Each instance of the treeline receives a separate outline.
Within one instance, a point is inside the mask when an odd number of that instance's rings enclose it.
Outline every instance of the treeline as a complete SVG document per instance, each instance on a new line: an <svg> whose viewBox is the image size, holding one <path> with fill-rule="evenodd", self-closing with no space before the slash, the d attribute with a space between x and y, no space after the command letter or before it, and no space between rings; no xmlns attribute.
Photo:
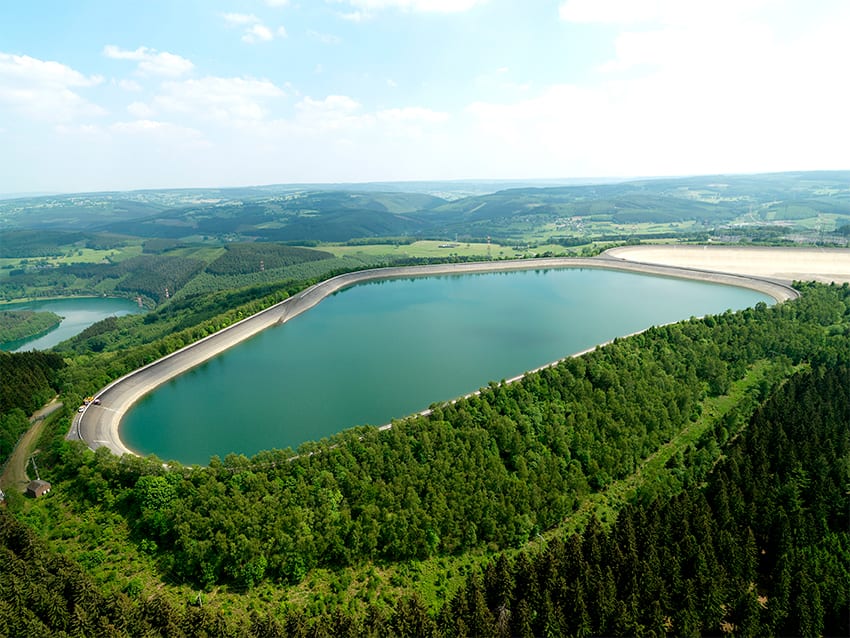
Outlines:
<svg viewBox="0 0 850 638"><path fill-rule="evenodd" d="M17 353L0 352L0 429L0 464L4 461L14 448L19 437L29 426L28 416L46 403L60 391L59 373L66 364L60 355L36 351Z"/></svg>
<svg viewBox="0 0 850 638"><path fill-rule="evenodd" d="M247 589L265 579L296 584L315 566L340 567L370 560L397 561L459 552L484 545L490 548L518 547L575 511L586 495L633 473L641 462L699 416L703 397L722 394L757 361L775 361L752 400L760 401L791 366L804 362L834 362L850 352L848 337L850 287L809 286L797 301L770 307L759 303L755 308L652 329L506 385L493 384L479 396L435 408L431 415L397 422L389 432L361 428L320 443L302 446L295 461L291 451L263 452L250 460L234 455L212 461L207 471L167 471L160 465L107 457L84 457L67 469L72 491L88 504L115 504L141 538L152 540L161 548L160 563L171 578L205 588L224 583ZM740 418L731 412L717 427L714 435L723 442Z"/></svg>
<svg viewBox="0 0 850 638"><path fill-rule="evenodd" d="M34 258L60 255L67 251L70 246L80 243L89 236L77 231L70 231L7 229L3 230L3 240L0 244L0 258Z"/></svg>
<svg viewBox="0 0 850 638"><path fill-rule="evenodd" d="M329 278L333 274L382 265L387 265L380 260L369 257L345 256L319 260L302 262L277 268L266 268L263 272L258 269L241 274L214 274L208 271L202 272L192 279L178 295L178 298L213 292L225 291L233 289L266 284L283 281L292 282L307 280L319 280Z"/></svg>
<svg viewBox="0 0 850 638"><path fill-rule="evenodd" d="M311 261L316 261L335 258L333 254L327 252L305 248L272 243L234 243L226 245L226 252L207 266L207 272L218 275L236 275L257 272L262 269L275 269Z"/></svg>
<svg viewBox="0 0 850 638"><path fill-rule="evenodd" d="M26 310L19 311L0 311L0 344L30 337L46 331L58 325L62 319L59 315L51 312L38 312Z"/></svg>

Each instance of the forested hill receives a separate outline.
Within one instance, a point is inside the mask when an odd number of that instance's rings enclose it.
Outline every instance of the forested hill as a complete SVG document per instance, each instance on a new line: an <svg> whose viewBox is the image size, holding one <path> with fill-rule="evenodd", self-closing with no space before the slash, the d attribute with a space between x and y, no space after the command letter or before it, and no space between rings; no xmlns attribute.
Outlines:
<svg viewBox="0 0 850 638"><path fill-rule="evenodd" d="M583 533L552 539L541 549L496 557L482 572L474 572L437 614L429 611L415 594L388 607L371 603L355 613L338 608L310 618L297 608L278 618L268 606L252 611L249 619L236 623L224 613L201 606L176 606L158 594L138 598L138 589L103 594L71 558L57 555L28 529L0 510L0 634L5 635L65 635L270 636L499 636L767 635L846 636L850 630L850 531L846 526L850 444L850 361L846 350L840 362L815 364L811 371L798 373L761 405L741 434L728 440L720 460L709 472L701 465L680 468L686 487L680 493L625 507L612 527L605 529L594 519Z"/></svg>

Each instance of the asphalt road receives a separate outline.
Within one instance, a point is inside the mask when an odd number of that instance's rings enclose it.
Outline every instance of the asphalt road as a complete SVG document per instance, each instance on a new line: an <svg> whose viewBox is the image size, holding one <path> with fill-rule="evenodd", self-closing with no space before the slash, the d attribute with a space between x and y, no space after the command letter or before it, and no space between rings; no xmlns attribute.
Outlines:
<svg viewBox="0 0 850 638"><path fill-rule="evenodd" d="M283 323L314 306L330 294L360 282L405 277L566 267L581 268L605 268L703 280L741 286L759 290L781 301L797 296L796 292L783 282L708 271L638 263L604 256L587 259L558 258L452 264L366 270L341 275L315 285L305 291L143 367L115 381L97 393L100 405L90 404L74 417L67 439L84 441L92 450L106 445L116 455L135 454L120 440L119 429L122 417L136 402L162 384L271 326Z"/></svg>

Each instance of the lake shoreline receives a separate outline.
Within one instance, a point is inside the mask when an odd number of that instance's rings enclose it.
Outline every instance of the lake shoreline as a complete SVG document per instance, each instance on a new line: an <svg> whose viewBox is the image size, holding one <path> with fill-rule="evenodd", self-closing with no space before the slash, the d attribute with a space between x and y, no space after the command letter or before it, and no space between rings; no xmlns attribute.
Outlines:
<svg viewBox="0 0 850 638"><path fill-rule="evenodd" d="M604 254L593 258L551 258L488 262L476 262L373 269L348 273L323 281L273 306L132 372L110 384L96 394L101 403L87 405L83 412L76 414L66 439L84 441L92 449L105 446L117 455L137 453L126 446L119 436L122 416L140 399L167 381L205 362L237 344L274 325L279 325L315 306L328 296L359 283L400 278L526 270L601 268L667 277L682 278L747 288L761 292L781 302L799 295L786 281L689 268L633 262Z"/></svg>
<svg viewBox="0 0 850 638"><path fill-rule="evenodd" d="M19 321L26 326L27 332L9 338L8 334L0 335L0 351L12 351L46 335L53 330L59 327L64 318L58 314L48 311L28 311L4 310L0 307L0 313L6 316L17 313ZM49 320L49 324L43 322ZM34 325L37 329L33 330Z"/></svg>

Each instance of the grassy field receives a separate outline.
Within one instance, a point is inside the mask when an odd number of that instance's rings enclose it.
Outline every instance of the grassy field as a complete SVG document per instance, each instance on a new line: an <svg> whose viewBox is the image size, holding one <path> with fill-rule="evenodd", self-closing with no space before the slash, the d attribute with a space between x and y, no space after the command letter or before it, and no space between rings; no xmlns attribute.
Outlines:
<svg viewBox="0 0 850 638"><path fill-rule="evenodd" d="M56 256L21 258L0 258L0 278L8 277L10 270L21 268L35 264L53 267L61 265L81 263L92 263L97 264L110 261L115 262L122 261L142 254L142 246L140 242L119 248L101 250L86 248L77 248L70 250L62 256Z"/></svg>
<svg viewBox="0 0 850 638"><path fill-rule="evenodd" d="M569 250L557 244L547 244L531 248L523 246L504 246L494 243L489 246L485 243L475 243L429 240L423 240L408 244L400 245L378 244L356 245L322 245L318 247L341 257L345 255L400 258L407 257L416 258L447 257L475 257L483 259L512 259L533 256L550 250L555 255L567 255Z"/></svg>

